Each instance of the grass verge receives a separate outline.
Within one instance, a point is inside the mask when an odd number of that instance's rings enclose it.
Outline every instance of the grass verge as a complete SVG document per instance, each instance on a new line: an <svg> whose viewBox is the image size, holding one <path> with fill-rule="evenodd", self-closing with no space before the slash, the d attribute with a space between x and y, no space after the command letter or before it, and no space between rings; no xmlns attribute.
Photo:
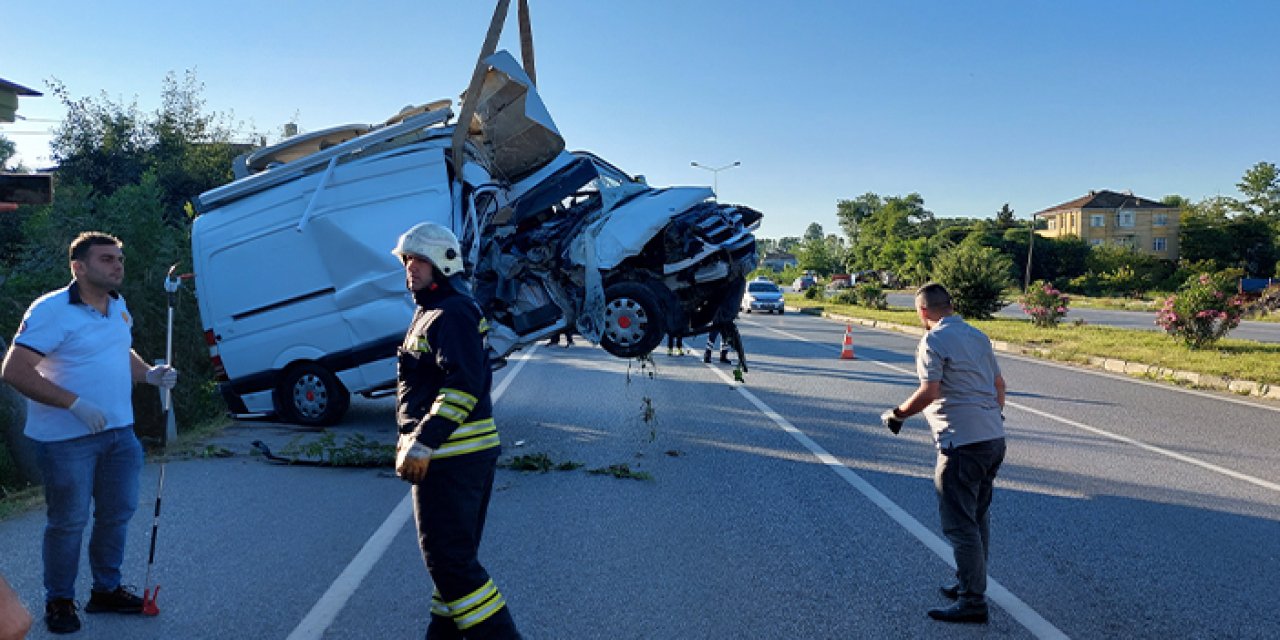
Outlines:
<svg viewBox="0 0 1280 640"><path fill-rule="evenodd" d="M1271 385L1280 384L1280 345L1227 338L1206 349L1192 350L1162 332L1120 329L1111 327L1065 323L1054 329L1036 328L1027 320L1006 318L971 322L995 341L1002 341L1037 350L1042 357L1069 362L1087 362L1090 357L1110 358L1211 375L1237 380L1248 380ZM804 309L819 310L855 317L896 323L911 326L920 326L915 311L901 308L881 310L809 300L797 295L788 295L788 304Z"/></svg>

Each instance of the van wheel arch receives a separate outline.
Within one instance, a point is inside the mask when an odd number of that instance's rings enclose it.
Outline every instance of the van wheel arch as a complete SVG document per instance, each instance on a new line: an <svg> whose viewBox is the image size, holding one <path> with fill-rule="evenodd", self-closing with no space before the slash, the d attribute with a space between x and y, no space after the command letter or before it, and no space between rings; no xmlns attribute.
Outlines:
<svg viewBox="0 0 1280 640"><path fill-rule="evenodd" d="M350 406L350 393L332 371L310 360L291 364L279 377L274 395L278 414L286 421L306 426L327 426L338 422Z"/></svg>

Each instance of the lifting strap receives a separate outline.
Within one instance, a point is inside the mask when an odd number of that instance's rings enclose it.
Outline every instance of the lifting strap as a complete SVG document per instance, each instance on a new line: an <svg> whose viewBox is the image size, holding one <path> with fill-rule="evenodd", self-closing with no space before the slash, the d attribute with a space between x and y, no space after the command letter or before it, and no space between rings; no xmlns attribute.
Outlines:
<svg viewBox="0 0 1280 640"><path fill-rule="evenodd" d="M455 179L461 182L462 176L463 145L470 128L470 123L475 111L475 105L482 82L487 70L483 61L494 53L507 16L510 0L498 0L492 19L463 101L462 110L456 122L452 138L451 161L455 174ZM532 33L527 0L519 0L519 15L522 62L526 73L536 87Z"/></svg>

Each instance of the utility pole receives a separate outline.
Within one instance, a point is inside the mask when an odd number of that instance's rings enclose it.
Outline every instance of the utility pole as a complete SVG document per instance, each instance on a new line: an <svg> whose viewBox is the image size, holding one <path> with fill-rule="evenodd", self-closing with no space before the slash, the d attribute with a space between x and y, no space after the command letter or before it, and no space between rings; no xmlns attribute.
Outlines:
<svg viewBox="0 0 1280 640"><path fill-rule="evenodd" d="M1034 246L1035 228L1035 217L1033 213L1030 223L1030 229L1027 261L1024 276L1024 294L1028 293L1031 280L1032 258Z"/></svg>

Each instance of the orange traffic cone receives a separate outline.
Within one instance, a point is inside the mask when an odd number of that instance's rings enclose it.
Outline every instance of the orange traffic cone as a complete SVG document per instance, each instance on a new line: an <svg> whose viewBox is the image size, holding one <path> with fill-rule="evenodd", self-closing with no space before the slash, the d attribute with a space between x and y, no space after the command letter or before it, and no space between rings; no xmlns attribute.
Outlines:
<svg viewBox="0 0 1280 640"><path fill-rule="evenodd" d="M844 336L841 353L840 354L840 359L855 359L856 357L854 353L852 332L851 325L846 325L846 332Z"/></svg>

